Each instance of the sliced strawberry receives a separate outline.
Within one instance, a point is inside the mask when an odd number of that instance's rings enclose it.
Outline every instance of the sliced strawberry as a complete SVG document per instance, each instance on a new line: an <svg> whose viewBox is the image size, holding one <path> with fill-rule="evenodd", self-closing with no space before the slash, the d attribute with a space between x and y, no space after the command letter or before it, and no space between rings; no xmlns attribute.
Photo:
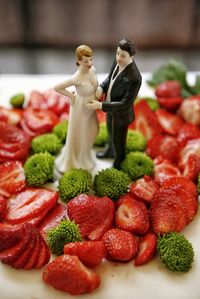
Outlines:
<svg viewBox="0 0 200 299"><path fill-rule="evenodd" d="M147 139L148 140L152 138L155 135L159 134L163 132L163 130L158 120L156 115L151 109L145 100L141 100L134 106L135 114L134 128L142 133Z"/></svg>
<svg viewBox="0 0 200 299"><path fill-rule="evenodd" d="M57 203L58 197L58 193L49 189L45 188L27 188L26 190L20 193L9 198L8 203L8 212L5 218L7 222L14 224L21 223L25 221L30 220L43 213L44 210L49 210Z"/></svg>
<svg viewBox="0 0 200 299"><path fill-rule="evenodd" d="M109 230L104 234L103 239L102 239L105 245L106 251L107 249L107 259L112 260L125 262L129 261L134 258L138 250L138 241L136 237L134 235L127 231L122 230L117 228L112 228L114 229Z"/></svg>
<svg viewBox="0 0 200 299"><path fill-rule="evenodd" d="M45 268L42 275L43 281L47 284L52 286L56 289L73 295L78 295L91 292L99 286L100 282L100 278L93 270L89 269L82 264L79 260L77 256L63 255L58 257L49 263Z"/></svg>
<svg viewBox="0 0 200 299"><path fill-rule="evenodd" d="M184 122L183 121L179 116L166 111L167 110L161 109L160 108L155 111L157 112L155 112L158 118L158 120L161 126L166 133L173 135L178 135L179 132L182 127Z"/></svg>
<svg viewBox="0 0 200 299"><path fill-rule="evenodd" d="M133 182L130 186L130 191L134 196L148 204L149 203L152 201L153 195L155 192L155 191L159 189L159 185L157 182L156 183L152 177L145 175L144 177L139 179L135 182Z"/></svg>
<svg viewBox="0 0 200 299"><path fill-rule="evenodd" d="M38 91L35 90L31 92L28 100L28 107L30 107L36 110L40 110L43 109L43 110L47 109L46 101L45 98L44 94Z"/></svg>
<svg viewBox="0 0 200 299"><path fill-rule="evenodd" d="M161 97L169 98L172 97L179 97L181 94L181 86L179 82L175 80L168 80L170 81L165 81L161 83L156 87L155 92L156 96L160 98Z"/></svg>
<svg viewBox="0 0 200 299"><path fill-rule="evenodd" d="M147 143L146 153L152 158L156 158L157 156L161 156L166 159L172 160L173 161L177 161L179 153L179 146L175 137L165 134L167 135L156 135L151 138Z"/></svg>
<svg viewBox="0 0 200 299"><path fill-rule="evenodd" d="M178 167L177 167L170 161L161 157L159 157L154 160L154 177L155 181L159 183L159 184L163 183L167 179L179 176L182 176L180 171Z"/></svg>
<svg viewBox="0 0 200 299"><path fill-rule="evenodd" d="M147 232L149 228L149 221L147 209L144 203L140 201L138 201L125 195L122 201L115 214L115 220L116 226L127 231L129 231L136 234L143 234Z"/></svg>
<svg viewBox="0 0 200 299"><path fill-rule="evenodd" d="M7 201L1 194L0 196L0 222L2 221L7 212Z"/></svg>
<svg viewBox="0 0 200 299"><path fill-rule="evenodd" d="M39 233L39 242L40 246L39 249L39 253L38 255L35 263L34 266L35 269L39 269L41 268L49 262L50 258L50 250L42 236Z"/></svg>
<svg viewBox="0 0 200 299"><path fill-rule="evenodd" d="M29 140L24 132L18 128L11 125L6 124L2 122L0 122L0 162L2 162L12 160L19 160L24 161L26 158L28 154L30 146L30 140Z"/></svg>
<svg viewBox="0 0 200 299"><path fill-rule="evenodd" d="M182 200L182 203L185 207L187 211L187 224L191 222L194 218L197 212L198 208L198 201L197 186L190 180L184 177L176 177L167 180L163 183L162 187L173 191L176 195L178 197Z"/></svg>
<svg viewBox="0 0 200 299"><path fill-rule="evenodd" d="M5 162L1 164L0 165L0 194L4 195L4 196L8 197L12 194L14 194L24 189L26 184L24 170L20 161L8 161L10 162Z"/></svg>
<svg viewBox="0 0 200 299"><path fill-rule="evenodd" d="M37 267L35 267L35 266L37 262L38 257L40 253L40 235L41 234L37 233L35 235L35 240L34 249L33 251L26 262L23 267L24 270L29 270Z"/></svg>
<svg viewBox="0 0 200 299"><path fill-rule="evenodd" d="M78 256L79 259L85 266L90 267L97 267L105 256L106 256L106 251L105 246L103 241L84 241L82 242L77 242L67 243L64 247L64 252L65 254L74 255Z"/></svg>
<svg viewBox="0 0 200 299"><path fill-rule="evenodd" d="M135 266L139 266L144 264L147 263L152 260L156 253L157 245L157 237L156 235L152 233L149 233L139 239L139 249L134 261Z"/></svg>
<svg viewBox="0 0 200 299"><path fill-rule="evenodd" d="M18 258L12 263L12 267L16 268L17 269L24 269L24 267L27 262L31 256L34 250L35 245L36 241L36 231L35 233L36 228L32 227L32 231L30 231L30 241L27 245L27 246Z"/></svg>
<svg viewBox="0 0 200 299"><path fill-rule="evenodd" d="M179 110L178 111L179 115L187 122L197 126L200 126L200 100L199 96L192 96L184 100L180 106Z"/></svg>
<svg viewBox="0 0 200 299"><path fill-rule="evenodd" d="M46 103L47 106L45 110L47 109L52 111L54 113L59 116L60 115L65 112L69 113L69 99L67 96L61 95L58 93L53 90L55 89L48 89L44 94L44 96Z"/></svg>
<svg viewBox="0 0 200 299"><path fill-rule="evenodd" d="M13 246L17 243L18 243L21 237L21 236L24 232L24 227L20 225L21 226L13 226L6 224L4 224L0 223L0 251L7 249Z"/></svg>
<svg viewBox="0 0 200 299"><path fill-rule="evenodd" d="M37 226L40 232L43 236L45 239L49 230L57 226L63 219L67 218L67 207L64 205L60 203L57 203L45 216L39 223Z"/></svg>
<svg viewBox="0 0 200 299"><path fill-rule="evenodd" d="M31 240L32 234L32 225L31 225L27 223L22 225L22 230L18 230L17 228L16 233L20 234L19 235L19 240L16 244L11 247L8 248L1 251L0 252L0 259L3 263L8 264L12 266L12 265L17 259L26 249Z"/></svg>
<svg viewBox="0 0 200 299"><path fill-rule="evenodd" d="M190 154L184 166L182 165L184 167L183 172L183 176L195 182L196 182L198 178L198 174L200 173L200 156L198 156L195 154Z"/></svg>
<svg viewBox="0 0 200 299"><path fill-rule="evenodd" d="M187 141L195 139L200 139L200 128L192 124L186 123L181 127L181 128L178 134L177 139L178 144L182 147L187 143Z"/></svg>
<svg viewBox="0 0 200 299"><path fill-rule="evenodd" d="M29 130L37 135L45 133L50 132L53 128L58 122L58 117L52 112L48 110L35 110L31 108L29 108L25 110L24 113L22 121L22 126L23 124L24 123Z"/></svg>
<svg viewBox="0 0 200 299"><path fill-rule="evenodd" d="M183 99L182 97L178 96L176 97L158 97L157 100L160 105L161 106L166 109L170 111L174 111L177 110L181 103L182 103Z"/></svg>
<svg viewBox="0 0 200 299"><path fill-rule="evenodd" d="M106 231L112 227L114 218L114 213L115 207L113 201L107 197L98 198L98 197L81 194L76 197L68 202L67 207L69 219L75 221L75 223L79 225L80 231L83 237L87 237L90 240L97 240L101 238Z"/></svg>

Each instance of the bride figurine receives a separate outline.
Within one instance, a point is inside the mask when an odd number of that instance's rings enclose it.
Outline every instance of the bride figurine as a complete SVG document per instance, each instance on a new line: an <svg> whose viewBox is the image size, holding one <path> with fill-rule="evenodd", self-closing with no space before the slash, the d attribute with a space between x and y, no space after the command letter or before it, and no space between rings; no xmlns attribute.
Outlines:
<svg viewBox="0 0 200 299"><path fill-rule="evenodd" d="M69 122L66 142L60 154L55 161L56 170L60 175L68 171L68 170L82 168L92 172L95 166L94 153L92 152L92 148L99 130L96 111L92 111L87 108L87 104L93 100L95 100L95 94L98 84L94 66L93 65L93 52L91 48L86 45L82 45L77 48L75 53L78 69L72 77L64 82L59 84L54 87L55 91L70 98L70 105ZM72 86L75 87L76 92L74 93L67 89L67 88Z"/></svg>

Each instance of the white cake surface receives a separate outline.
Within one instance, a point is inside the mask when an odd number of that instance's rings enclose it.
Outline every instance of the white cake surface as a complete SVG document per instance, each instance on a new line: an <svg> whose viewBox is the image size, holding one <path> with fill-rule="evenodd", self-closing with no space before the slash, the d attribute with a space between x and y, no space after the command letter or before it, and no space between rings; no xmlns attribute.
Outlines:
<svg viewBox="0 0 200 299"><path fill-rule="evenodd" d="M174 273L167 269L159 260L158 256L153 260L147 264L136 268L133 261L126 263L118 263L103 261L95 270L99 275L101 279L100 287L90 294L74 296L56 290L51 287L44 284L41 277L43 270L16 270L6 265L0 264L0 299L67 299L71 298L106 299L200 299L200 210L196 216L192 223L187 226L182 232L192 244L194 249L195 255L191 270L187 273ZM25 75L21 76L9 75L0 75L0 106L9 107L8 98L18 92L24 92L27 96L32 89L44 91L67 78L63 75L59 76L39 76ZM149 76L149 74L142 74L143 78L143 83L140 92L140 96L153 96L153 91L148 88L145 81ZM111 166L111 161L98 161L96 171ZM103 74L98 76L99 82L106 76ZM190 80L193 80L194 74L190 74Z"/></svg>

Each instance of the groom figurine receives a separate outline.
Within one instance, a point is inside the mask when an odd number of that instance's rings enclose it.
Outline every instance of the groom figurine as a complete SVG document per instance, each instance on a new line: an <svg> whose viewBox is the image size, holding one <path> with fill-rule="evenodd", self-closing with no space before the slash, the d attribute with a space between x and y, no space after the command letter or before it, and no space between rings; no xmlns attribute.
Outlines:
<svg viewBox="0 0 200 299"><path fill-rule="evenodd" d="M120 163L124 160L125 156L126 138L129 124L134 120L133 104L141 85L142 77L133 59L133 57L136 51L135 45L126 39L122 39L119 43L116 52L116 57L108 76L100 85L97 89L96 96L98 98L105 92L105 102L93 101L87 105L89 109L94 110L102 109L107 115L106 119L108 134L108 144L106 150L103 152L97 152L97 158L114 158L114 162L113 167L120 169Z"/></svg>

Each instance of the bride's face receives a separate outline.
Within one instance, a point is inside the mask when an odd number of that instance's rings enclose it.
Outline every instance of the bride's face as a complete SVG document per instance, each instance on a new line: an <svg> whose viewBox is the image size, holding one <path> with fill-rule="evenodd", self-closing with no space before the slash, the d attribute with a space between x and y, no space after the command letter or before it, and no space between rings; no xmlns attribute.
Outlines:
<svg viewBox="0 0 200 299"><path fill-rule="evenodd" d="M83 55L82 60L78 60L79 66L80 67L85 69L89 69L88 70L92 67L93 63L93 57L88 57Z"/></svg>

